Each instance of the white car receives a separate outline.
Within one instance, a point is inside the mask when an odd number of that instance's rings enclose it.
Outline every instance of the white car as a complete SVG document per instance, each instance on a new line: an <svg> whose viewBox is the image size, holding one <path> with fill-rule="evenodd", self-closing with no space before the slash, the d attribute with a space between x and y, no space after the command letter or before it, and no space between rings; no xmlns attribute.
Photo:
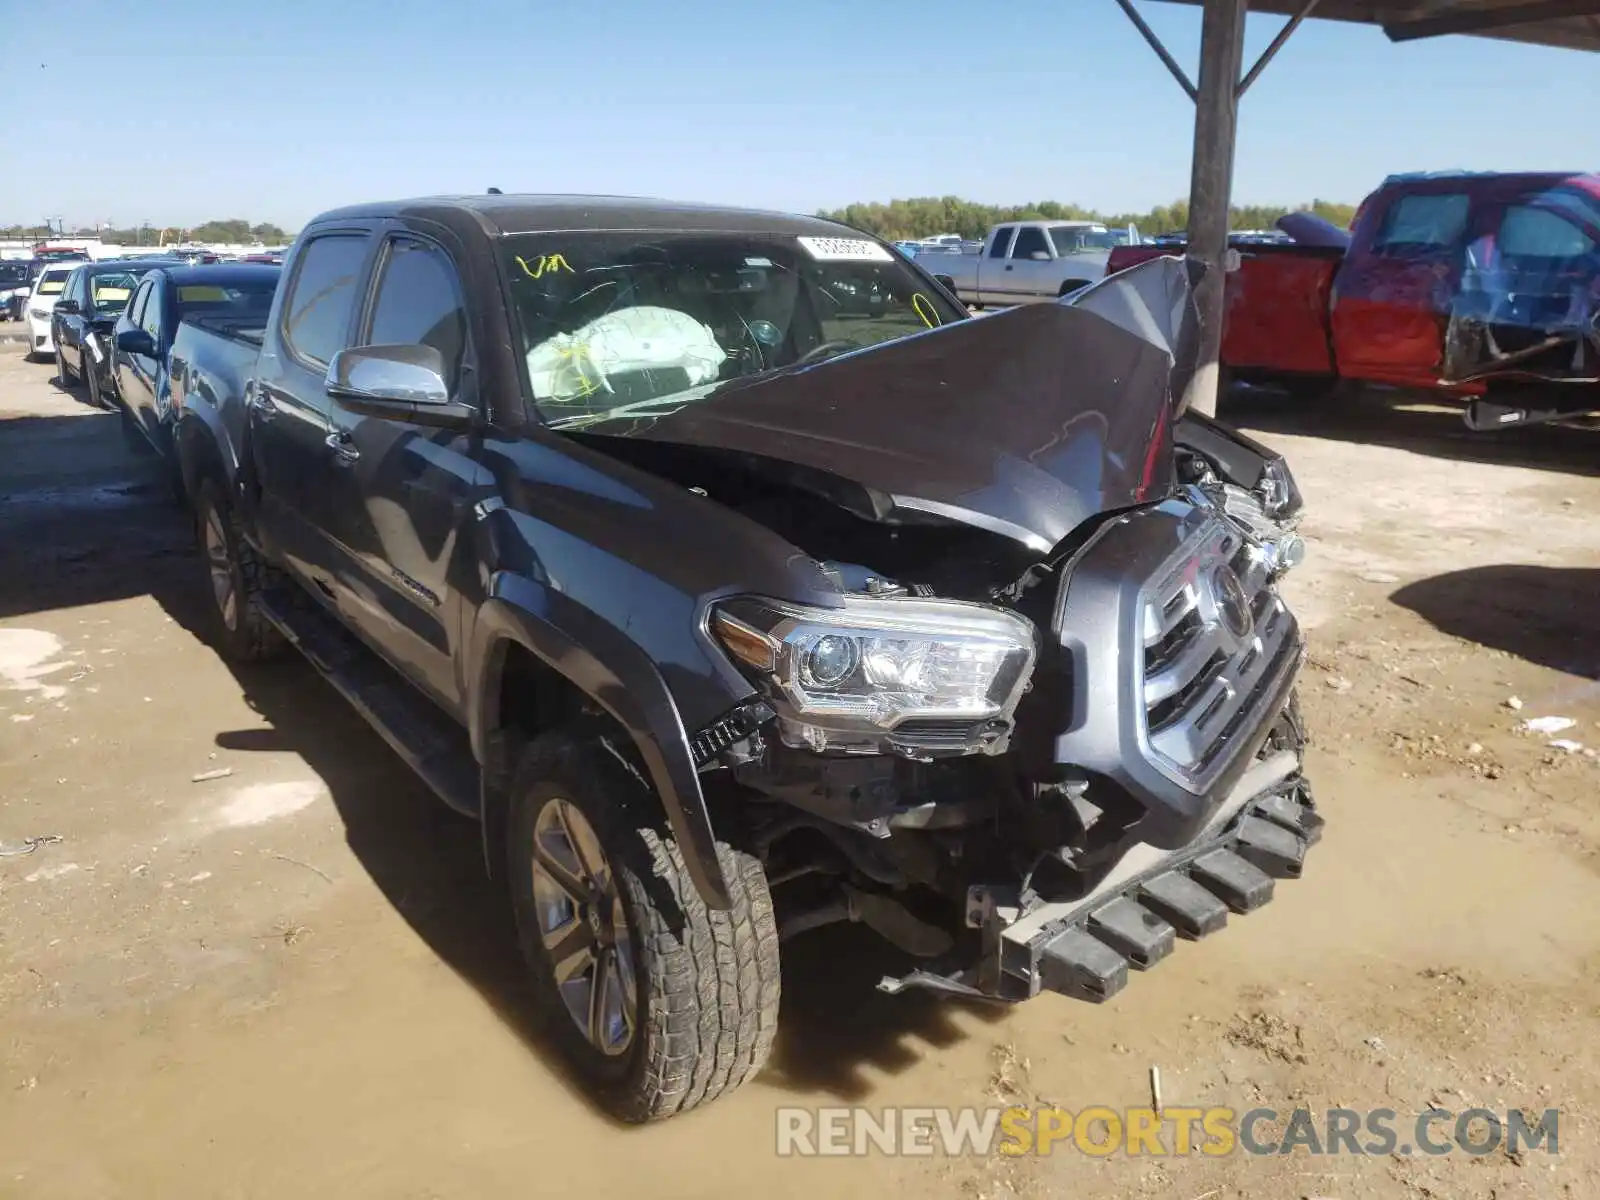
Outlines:
<svg viewBox="0 0 1600 1200"><path fill-rule="evenodd" d="M27 326L28 341L26 353L30 356L52 356L55 350L52 334L52 317L54 306L64 290L68 276L82 263L71 262L45 266L33 281L31 293L26 301L24 319Z"/></svg>

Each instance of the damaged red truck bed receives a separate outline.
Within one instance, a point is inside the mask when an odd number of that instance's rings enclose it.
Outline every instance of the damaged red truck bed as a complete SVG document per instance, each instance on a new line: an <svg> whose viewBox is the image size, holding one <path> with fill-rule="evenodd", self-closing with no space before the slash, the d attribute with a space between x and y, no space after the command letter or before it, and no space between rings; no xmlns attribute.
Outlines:
<svg viewBox="0 0 1600 1200"><path fill-rule="evenodd" d="M1274 382L1297 390L1320 390L1339 378L1426 391L1471 401L1470 423L1493 428L1600 410L1600 174L1548 173L1458 173L1392 176L1360 205L1347 242L1323 232L1332 228L1296 213L1284 220L1293 242L1239 246L1239 269L1229 274L1222 360L1237 380ZM1107 273L1172 250L1165 246L1128 246L1112 250Z"/></svg>

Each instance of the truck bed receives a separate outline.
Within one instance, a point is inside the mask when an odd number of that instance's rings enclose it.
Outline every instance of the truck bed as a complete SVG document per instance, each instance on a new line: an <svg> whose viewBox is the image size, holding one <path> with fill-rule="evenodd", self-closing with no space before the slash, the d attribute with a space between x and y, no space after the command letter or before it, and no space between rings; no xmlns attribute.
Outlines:
<svg viewBox="0 0 1600 1200"><path fill-rule="evenodd" d="M1345 253L1334 247L1263 243L1234 246L1240 257L1239 269L1227 276L1222 362L1245 379L1256 373L1278 377L1325 377L1335 373L1330 322L1332 284ZM1108 275L1164 255L1182 256L1183 245L1140 245L1116 247L1109 256Z"/></svg>
<svg viewBox="0 0 1600 1200"><path fill-rule="evenodd" d="M258 318L243 319L221 315L200 315L185 318L180 327L180 337L182 325L192 326L219 337L245 344L258 352L265 338L265 323Z"/></svg>

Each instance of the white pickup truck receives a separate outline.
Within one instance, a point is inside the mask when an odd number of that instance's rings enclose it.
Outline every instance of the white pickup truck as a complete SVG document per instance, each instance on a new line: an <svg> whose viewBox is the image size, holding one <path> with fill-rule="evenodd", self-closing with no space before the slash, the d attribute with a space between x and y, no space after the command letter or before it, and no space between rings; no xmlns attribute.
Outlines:
<svg viewBox="0 0 1600 1200"><path fill-rule="evenodd" d="M1103 224L1089 221L1037 220L1003 223L990 229L978 253L932 257L925 266L969 305L980 308L989 305L1009 305L1055 299L1103 278L1111 247L1126 242L1137 233L1110 230Z"/></svg>

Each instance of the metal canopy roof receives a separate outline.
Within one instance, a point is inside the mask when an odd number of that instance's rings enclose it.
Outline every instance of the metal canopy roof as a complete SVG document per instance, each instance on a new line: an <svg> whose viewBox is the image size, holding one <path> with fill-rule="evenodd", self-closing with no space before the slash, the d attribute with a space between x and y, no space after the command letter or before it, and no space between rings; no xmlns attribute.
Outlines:
<svg viewBox="0 0 1600 1200"><path fill-rule="evenodd" d="M1588 51L1600 52L1600 0L1317 0L1307 16L1381 26L1391 41L1402 42L1453 34L1461 34ZM1249 11L1293 16L1308 8L1304 0L1250 0ZM1200 6L1205 0L1162 0Z"/></svg>

